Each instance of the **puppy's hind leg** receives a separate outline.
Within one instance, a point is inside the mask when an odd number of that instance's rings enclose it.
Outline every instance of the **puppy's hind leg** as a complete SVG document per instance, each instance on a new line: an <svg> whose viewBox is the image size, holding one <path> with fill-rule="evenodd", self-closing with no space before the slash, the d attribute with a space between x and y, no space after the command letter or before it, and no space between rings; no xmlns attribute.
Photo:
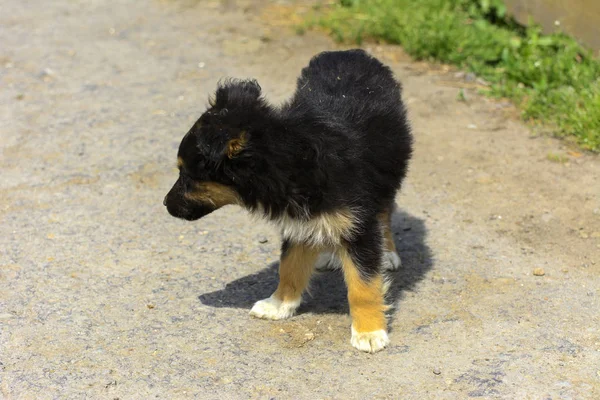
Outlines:
<svg viewBox="0 0 600 400"><path fill-rule="evenodd" d="M364 232L354 240L339 250L345 280L348 288L348 298L352 320L351 335L351 344L356 348L362 351L373 353L383 349L389 342L387 331L387 322L384 314L387 308L384 301L385 285L381 269L382 257L381 244L382 238L380 232L374 223L374 228Z"/></svg>
<svg viewBox="0 0 600 400"><path fill-rule="evenodd" d="M389 210L379 214L378 219L383 233L384 243L384 254L383 267L385 270L394 271L398 270L401 266L401 259L397 252L397 250L394 241L393 232L391 226L391 214Z"/></svg>
<svg viewBox="0 0 600 400"><path fill-rule="evenodd" d="M250 315L260 318L275 320L289 318L294 314L301 302L302 294L308 285L309 281L314 269L315 263L319 254L319 249L306 244L294 243L284 239L279 271L280 279L277 289L269 298L256 302L250 311Z"/></svg>
<svg viewBox="0 0 600 400"><path fill-rule="evenodd" d="M316 270L321 272L326 271L336 270L341 268L341 262L339 258L334 252L327 250L320 253L317 259L315 267Z"/></svg>

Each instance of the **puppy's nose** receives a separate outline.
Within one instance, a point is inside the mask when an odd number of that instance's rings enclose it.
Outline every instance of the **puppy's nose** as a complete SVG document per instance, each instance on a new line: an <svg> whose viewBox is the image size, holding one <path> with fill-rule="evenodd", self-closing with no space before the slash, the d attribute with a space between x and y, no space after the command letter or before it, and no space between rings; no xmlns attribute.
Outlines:
<svg viewBox="0 0 600 400"><path fill-rule="evenodd" d="M169 195L166 195L163 200L163 205L166 206L167 206L167 196Z"/></svg>

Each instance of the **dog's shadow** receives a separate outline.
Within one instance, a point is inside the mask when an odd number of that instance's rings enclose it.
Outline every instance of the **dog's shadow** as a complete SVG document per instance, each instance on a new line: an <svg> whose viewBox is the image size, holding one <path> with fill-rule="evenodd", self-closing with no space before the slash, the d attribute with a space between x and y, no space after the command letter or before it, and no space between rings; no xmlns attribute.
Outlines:
<svg viewBox="0 0 600 400"><path fill-rule="evenodd" d="M426 242L426 228L424 220L420 219L402 211L395 211L392 217L392 228L398 252L402 261L402 265L398 271L388 272L391 282L386 298L388 303L394 306L401 298L403 292L412 289L432 267L433 259L430 249ZM269 297L277 287L279 262L275 262L259 272L236 280L226 285L224 289L200 295L199 300L205 305L214 307L241 308L250 309L255 301ZM298 312L310 312L319 314L328 313L348 313L348 306L346 289L341 271L332 270L318 273L312 278L309 293L304 296L304 300Z"/></svg>

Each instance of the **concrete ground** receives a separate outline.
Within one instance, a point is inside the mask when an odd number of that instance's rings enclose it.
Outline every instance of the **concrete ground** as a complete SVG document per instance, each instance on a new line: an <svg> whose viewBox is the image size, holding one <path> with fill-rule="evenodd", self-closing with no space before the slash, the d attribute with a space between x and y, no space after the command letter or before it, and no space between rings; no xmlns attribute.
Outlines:
<svg viewBox="0 0 600 400"><path fill-rule="evenodd" d="M193 224L171 218L160 203L176 177L175 160L179 140L202 111L219 77L257 77L269 99L280 102L292 93L298 72L316 52L337 47L318 32L298 37L290 27L286 5L259 6L249 2L163 1L3 0L0 5L0 121L2 178L0 182L0 397L4 399L462 399L600 399L600 159L533 132L517 120L510 104L479 97L475 77L408 60L397 47L372 45L369 49L392 67L402 83L416 139L416 151L393 224L404 268L395 274L390 299L396 306L390 320L390 348L370 356L350 347L350 322L342 278L334 271L319 275L297 318L273 323L248 317L251 303L269 295L275 286L279 241L273 227L250 220L243 210L227 207Z"/></svg>

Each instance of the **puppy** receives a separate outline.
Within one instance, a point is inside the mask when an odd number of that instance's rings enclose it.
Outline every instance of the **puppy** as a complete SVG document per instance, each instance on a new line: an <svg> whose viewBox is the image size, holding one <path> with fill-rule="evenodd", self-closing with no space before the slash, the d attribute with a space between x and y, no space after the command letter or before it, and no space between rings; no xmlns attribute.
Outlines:
<svg viewBox="0 0 600 400"><path fill-rule="evenodd" d="M351 318L351 345L362 351L377 352L388 344L384 297L386 284L383 274L385 269L395 269L400 265L390 225L395 196L405 175L412 149L412 139L401 97L401 88L389 68L362 50L323 52L314 57L300 75L294 96L281 107L274 107L261 97L261 88L254 80L228 80L220 84L209 108L182 139L178 154L179 177L163 201L170 215L188 220L197 220L225 205L236 204L275 224L281 230L282 244L278 286L272 296L254 304L250 314L255 317L275 320L291 317L300 304L302 295L317 264L330 263L341 266L347 287Z"/></svg>

